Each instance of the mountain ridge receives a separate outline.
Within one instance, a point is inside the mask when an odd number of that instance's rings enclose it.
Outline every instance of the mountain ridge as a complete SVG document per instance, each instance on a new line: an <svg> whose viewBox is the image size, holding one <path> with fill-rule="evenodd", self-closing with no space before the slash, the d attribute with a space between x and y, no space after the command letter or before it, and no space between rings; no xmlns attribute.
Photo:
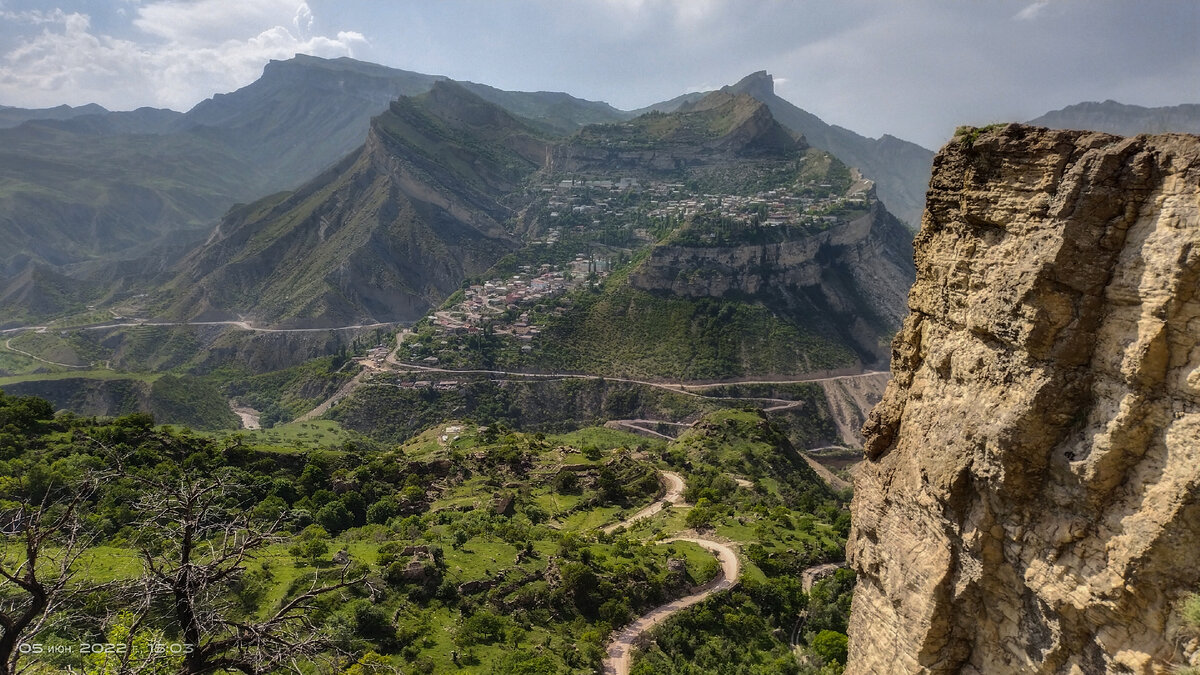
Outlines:
<svg viewBox="0 0 1200 675"><path fill-rule="evenodd" d="M1153 107L1125 104L1110 99L1102 102L1083 102L1046 113L1029 121L1030 125L1059 129L1086 129L1126 136L1142 134L1181 133L1200 134L1200 104L1182 104L1173 106Z"/></svg>
<svg viewBox="0 0 1200 675"><path fill-rule="evenodd" d="M458 85L439 80L428 93L399 99L373 120L366 144L293 193L281 193L233 211L219 226L220 234L184 260L178 277L169 284L174 296L165 312L169 316L211 319L247 315L258 321L286 325L297 319L331 325L414 320L456 288L464 276L483 271L516 245L501 224L511 211L498 200L518 186L521 177L537 169L539 139L527 125Z"/></svg>

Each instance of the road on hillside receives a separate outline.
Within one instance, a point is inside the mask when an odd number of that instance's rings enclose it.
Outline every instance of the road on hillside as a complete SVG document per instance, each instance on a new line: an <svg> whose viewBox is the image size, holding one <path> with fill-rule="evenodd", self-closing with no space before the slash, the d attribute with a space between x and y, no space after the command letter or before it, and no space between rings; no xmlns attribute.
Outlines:
<svg viewBox="0 0 1200 675"><path fill-rule="evenodd" d="M727 397L711 396L695 393L696 390L700 390L733 385L777 385L826 382L859 378L877 375L886 371L867 371L859 374L820 377L809 377L799 376L789 379L761 380L745 380L721 382L684 382L676 383L656 382L631 378L573 373L531 373L515 371L476 369L451 369L411 364L389 359L389 363L403 371L418 372L431 372L451 374L469 374L492 375L536 379L598 379L650 386L682 394L701 398L720 399L743 398L749 400L763 400L784 403L790 405L797 402L778 399L759 397Z"/></svg>
<svg viewBox="0 0 1200 675"><path fill-rule="evenodd" d="M92 367L89 365L67 364L46 359L12 346L11 343L12 338L7 338L4 344L5 349L43 363L63 367L75 369L86 369Z"/></svg>
<svg viewBox="0 0 1200 675"><path fill-rule="evenodd" d="M24 332L28 331L43 332L50 330L75 331L82 330L100 330L117 328L147 326L156 327L195 326L231 326L253 332L276 333L294 333L336 331L394 327L397 323L376 323L317 328L269 328L255 326L245 321L202 321L168 322L135 320L126 322L56 328L45 326L27 326L4 329L0 330L0 333Z"/></svg>
<svg viewBox="0 0 1200 675"><path fill-rule="evenodd" d="M699 603L714 594L735 587L740 573L740 561L732 547L723 543L693 536L682 536L664 540L660 543L679 541L694 543L716 554L721 564L721 570L717 576L693 593L660 606L643 615L617 632L609 643L603 665L603 674L608 675L626 675L630 672L633 647L639 638L672 615Z"/></svg>
<svg viewBox="0 0 1200 675"><path fill-rule="evenodd" d="M659 499L641 509L629 517L617 523L602 528L605 533L610 533L622 527L628 528L632 523L651 516L661 511L669 505L674 506L683 502L683 493L686 488L683 477L676 472L660 471L660 480L666 488L665 494Z"/></svg>

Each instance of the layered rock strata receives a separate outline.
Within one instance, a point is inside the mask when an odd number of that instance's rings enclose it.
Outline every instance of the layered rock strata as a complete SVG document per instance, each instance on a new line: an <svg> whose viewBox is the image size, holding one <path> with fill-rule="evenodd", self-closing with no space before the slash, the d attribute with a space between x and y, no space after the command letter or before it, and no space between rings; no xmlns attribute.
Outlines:
<svg viewBox="0 0 1200 675"><path fill-rule="evenodd" d="M690 298L750 298L772 301L776 307L787 307L787 314L804 317L809 326L851 346L866 364L887 363L887 342L904 318L904 294L914 278L909 230L878 202L874 203L868 214L818 233L774 243L715 246L656 245L648 259L629 276L630 284L637 289Z"/></svg>
<svg viewBox="0 0 1200 675"><path fill-rule="evenodd" d="M859 576L852 609L849 673L1162 673L1199 660L1195 635L1180 622L1179 601L1200 588L1200 137L1179 135L1128 137L1010 125L961 134L940 152L935 163L921 232L914 243L918 277L909 297L910 313L893 344L892 381L864 428L866 459L856 475L849 557Z"/></svg>

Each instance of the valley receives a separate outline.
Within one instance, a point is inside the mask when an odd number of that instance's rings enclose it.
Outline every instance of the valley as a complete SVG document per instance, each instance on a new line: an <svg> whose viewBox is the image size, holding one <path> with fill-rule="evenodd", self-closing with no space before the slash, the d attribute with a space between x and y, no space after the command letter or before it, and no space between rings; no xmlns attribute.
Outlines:
<svg viewBox="0 0 1200 675"><path fill-rule="evenodd" d="M1023 310L1000 307L1029 282L1020 265L1040 259L1005 230L1045 215L988 181L1016 166L988 159L1011 151L1040 168L1047 151L1022 145L1051 133L1066 166L1102 145L1149 186L1129 148L1160 142L1155 175L1172 172L1178 140L1121 142L1011 125L961 129L938 156L888 135L874 140L826 123L777 96L767 73L630 112L563 94L515 92L351 61L300 56L270 64L258 82L180 113L147 109L118 114L94 107L0 112L0 234L12 254L0 260L0 483L1 569L59 570L60 585L0 586L41 618L19 629L30 650L0 656L40 672L240 672L690 675L697 673L824 675L885 669L890 661L863 627L871 615L917 635L908 608L942 601L930 584L893 597L907 570L951 562L921 552L936 536L880 544L930 520L908 504L925 490L961 488L955 477L892 498L890 472L922 451L937 454L909 473L920 476L956 460L963 443L933 415L920 430L899 425L905 415L967 407L973 380L1000 387L976 368L1016 344L1049 364L1066 348L1044 337L1096 308L1047 300L1049 323L1022 333L1005 328ZM1072 107L1046 115L1047 123L1178 124L1192 109L1134 109L1108 103ZM68 649L79 638L126 647L117 661ZM959 612L985 591L1012 605L1005 591L982 583L955 596ZM971 257L1011 245L1023 252L990 266ZM974 556L974 540L948 526L937 535ZM931 162L926 231L912 239ZM1174 333L1143 350L1148 359L1182 339ZM948 353L937 336L950 336L974 352ZM1047 279L1079 270L1045 263ZM1006 355L989 367L1023 372ZM978 295L1008 273L1001 293ZM1159 623L1176 621L1156 598ZM1059 406L1082 395L1067 385Z"/></svg>
<svg viewBox="0 0 1200 675"><path fill-rule="evenodd" d="M0 675L1200 675L1200 106L1195 103L1200 10L1185 3L833 3L760 0L392 3L0 0Z"/></svg>
<svg viewBox="0 0 1200 675"><path fill-rule="evenodd" d="M685 102L676 110L564 129L499 108L469 86L434 80L425 91L396 99L367 126L365 143L298 188L231 208L205 240L124 289L35 323L10 315L0 356L6 406L37 409L11 461L78 483L99 470L68 467L116 462L113 486L147 485L155 461L187 486L219 479L239 505L241 527L273 533L244 564L213 556L204 563L235 570L236 585L211 591L246 626L283 611L280 627L305 625L323 640L305 659L353 654L354 668L404 662L423 672L630 672L678 655L672 645L687 624L766 669L834 668L845 659L819 645L846 630L849 573L800 588L804 570L842 568L848 486L844 456L862 445L856 430L886 383L886 342L899 323L903 290L912 274L907 229L879 202L874 182L776 122L767 106L746 94L722 91ZM140 536L159 526L117 509L107 487L86 499L107 518L86 552L82 583L113 582L113 601L133 614ZM766 637L748 645L702 612L715 603ZM85 627L96 636L122 630L126 618ZM287 613L291 601L316 602L307 618ZM61 652L54 665L93 666ZM301 590L308 576L323 599Z"/></svg>

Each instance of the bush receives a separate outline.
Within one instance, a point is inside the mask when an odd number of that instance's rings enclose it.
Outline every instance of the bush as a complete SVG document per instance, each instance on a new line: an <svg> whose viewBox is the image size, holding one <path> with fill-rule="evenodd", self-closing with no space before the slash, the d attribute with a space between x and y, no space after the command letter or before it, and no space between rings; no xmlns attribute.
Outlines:
<svg viewBox="0 0 1200 675"><path fill-rule="evenodd" d="M317 521L328 531L336 535L352 526L354 521L353 516L342 501L335 501L327 504L318 511L316 515Z"/></svg>
<svg viewBox="0 0 1200 675"><path fill-rule="evenodd" d="M480 644L491 644L503 641L506 635L507 622L505 618L487 611L480 611L465 619L457 631L456 642L462 646L468 646Z"/></svg>
<svg viewBox="0 0 1200 675"><path fill-rule="evenodd" d="M560 672L552 658L545 654L539 654L525 650L520 650L506 654L492 666L492 673L499 675L551 675Z"/></svg>
<svg viewBox="0 0 1200 675"><path fill-rule="evenodd" d="M847 658L848 648L848 639L846 635L835 631L823 630L814 637L811 646L811 651L827 663L833 663L844 664Z"/></svg>
<svg viewBox="0 0 1200 675"><path fill-rule="evenodd" d="M399 505L394 498L389 495L378 500L367 509L366 516L367 523L385 524L393 517L400 513L400 509Z"/></svg>

